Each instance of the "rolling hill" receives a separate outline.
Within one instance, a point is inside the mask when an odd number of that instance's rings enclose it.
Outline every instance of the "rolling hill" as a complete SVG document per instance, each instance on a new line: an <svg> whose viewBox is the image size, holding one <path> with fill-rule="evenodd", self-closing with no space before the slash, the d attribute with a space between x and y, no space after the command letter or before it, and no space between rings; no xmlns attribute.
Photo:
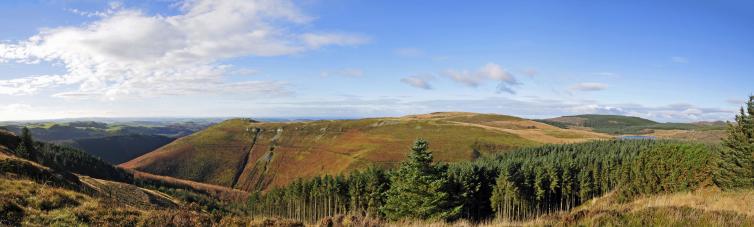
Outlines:
<svg viewBox="0 0 754 227"><path fill-rule="evenodd" d="M447 112L391 118L377 118L354 120L332 120L305 122L266 123L245 119L228 120L191 135L179 139L157 150L120 165L126 168L157 174L241 189L250 191L285 185L298 178L340 173L373 165L382 166L394 166L404 158L412 141L419 137L432 141L433 153L437 161L448 162L473 159L475 150L482 154L486 154L549 143L572 143L612 137L605 134L573 129L564 129L525 119L502 115Z"/></svg>
<svg viewBox="0 0 754 227"><path fill-rule="evenodd" d="M165 122L147 121L123 121L115 123L108 123L96 121L59 121L27 122L10 122L0 123L0 127L20 135L22 127L28 127L35 140L74 147L101 158L112 164L120 164L154 150L178 138L205 128L215 121L187 121L175 122L169 121Z"/></svg>
<svg viewBox="0 0 754 227"><path fill-rule="evenodd" d="M176 123L144 122L137 121L133 122L108 123L93 121L76 121L66 122L47 121L43 122L12 122L0 123L0 127L4 128L19 135L23 127L28 127L35 138L40 141L58 143L62 143L78 139L125 135L158 135L175 138L184 136L207 127L212 123L208 122L197 123L189 121Z"/></svg>
<svg viewBox="0 0 754 227"><path fill-rule="evenodd" d="M615 115L603 115L590 114L584 115L566 116L536 121L562 128L583 129L615 135L632 134L651 134L658 137L676 139L704 139L713 141L721 136L721 132L726 128L726 124L722 122L675 123L662 123L638 117ZM692 135L687 134L688 131L705 132Z"/></svg>
<svg viewBox="0 0 754 227"><path fill-rule="evenodd" d="M101 158L111 164L118 164L126 162L154 150L175 140L174 138L158 135L145 135L134 134L130 135L124 135L76 139L62 144L80 149L88 153Z"/></svg>

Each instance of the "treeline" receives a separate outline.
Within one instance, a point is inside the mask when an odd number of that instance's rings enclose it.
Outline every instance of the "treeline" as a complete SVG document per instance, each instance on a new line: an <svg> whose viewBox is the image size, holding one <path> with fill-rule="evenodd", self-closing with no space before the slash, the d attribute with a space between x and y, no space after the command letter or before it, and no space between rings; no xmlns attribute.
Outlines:
<svg viewBox="0 0 754 227"><path fill-rule="evenodd" d="M267 217L276 216L312 222L316 221L323 217L352 212L361 213L368 216L382 216L379 209L385 204L388 181L386 172L377 168L370 168L364 171L356 171L347 176L332 176L328 175L305 180L297 180L285 187L273 189L263 194L259 192L252 193L248 201L250 215Z"/></svg>
<svg viewBox="0 0 754 227"><path fill-rule="evenodd" d="M642 194L649 194L690 190L703 185L705 181L712 178L716 168L715 154L719 152L720 147L697 144L687 144L667 141L635 140L633 141L614 141L596 142L573 145L556 145L524 150L517 152L498 156L487 165L492 169L498 169L499 173L490 199L497 217L509 220L522 220L557 211L568 210L579 205L588 200L614 190L618 193L619 199L626 200Z"/></svg>
<svg viewBox="0 0 754 227"><path fill-rule="evenodd" d="M106 162L85 152L69 147L41 142L35 142L32 137L30 131L24 127L17 148L12 150L16 155L39 163L56 170L71 172L96 178L131 183L133 176L126 171L117 167L113 166Z"/></svg>
<svg viewBox="0 0 754 227"><path fill-rule="evenodd" d="M495 217L516 220L531 218L542 214L571 209L590 199L615 190L621 198L627 200L638 195L691 190L731 172L718 167L724 148L719 146L666 141L642 140L623 141L603 141L566 145L553 145L524 149L491 157L482 158L474 162L441 165L431 163L431 154L425 149L413 149L409 158L398 170L386 171L373 168L348 175L318 177L308 180L299 180L285 187L272 190L263 194L257 192L249 203L255 215L276 216L312 221L328 216L350 213L394 220L404 218L453 220L458 219L481 220ZM418 141L416 146L426 146L426 142Z"/></svg>

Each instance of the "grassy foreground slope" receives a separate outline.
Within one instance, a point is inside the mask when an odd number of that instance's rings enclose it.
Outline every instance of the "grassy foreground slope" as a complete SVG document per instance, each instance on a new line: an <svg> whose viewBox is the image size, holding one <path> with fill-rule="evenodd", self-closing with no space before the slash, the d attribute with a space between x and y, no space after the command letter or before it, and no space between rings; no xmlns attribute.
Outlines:
<svg viewBox="0 0 754 227"><path fill-rule="evenodd" d="M370 119L279 123L263 123L242 119L228 120L176 141L157 150L123 164L124 167L152 173L249 190L263 190L273 186L285 185L300 177L311 177L326 174L336 174L373 165L394 166L407 155L405 146L420 137L433 142L433 153L437 161L446 162L473 159L475 150L482 154L505 151L547 143L571 143L610 137L603 134L579 130L558 128L550 125L519 118L501 115L466 113L435 113L394 118L374 118Z"/></svg>
<svg viewBox="0 0 754 227"><path fill-rule="evenodd" d="M116 168L83 152L73 149L59 149L53 145L38 142L34 145L39 153L33 156L23 151L25 149L24 141L7 131L0 130L0 226L264 226L268 225L293 226L302 226L300 222L296 222L268 219L254 219L244 214L243 205L243 197L248 193L212 185L206 185L156 176L145 176L139 173L132 174ZM105 178L95 178L84 174L92 171L103 171L98 175ZM105 166L115 170L118 174L110 173Z"/></svg>
<svg viewBox="0 0 754 227"><path fill-rule="evenodd" d="M689 192L684 192L641 197L629 202L617 202L615 194L610 194L594 199L575 209L566 213L541 217L537 219L522 223L510 223L508 224L525 225L609 226L754 226L754 191L750 189L734 191L720 191L714 188L710 188Z"/></svg>
<svg viewBox="0 0 754 227"><path fill-rule="evenodd" d="M247 216L223 211L210 212L204 207L196 205L197 194L174 193L176 189L170 189L171 194L167 194L159 190L144 188L128 184L80 176L73 179L58 179L47 167L0 152L0 214L0 226L264 226L268 223L277 223L283 226L303 226L298 222L276 220L254 219ZM7 171L9 166L20 164L27 166L26 172ZM52 175L27 175L35 170L39 173Z"/></svg>

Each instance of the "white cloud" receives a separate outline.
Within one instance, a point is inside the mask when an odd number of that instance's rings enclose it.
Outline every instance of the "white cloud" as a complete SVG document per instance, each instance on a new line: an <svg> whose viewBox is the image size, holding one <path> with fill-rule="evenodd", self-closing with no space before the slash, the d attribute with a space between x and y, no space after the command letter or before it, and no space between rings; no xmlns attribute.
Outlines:
<svg viewBox="0 0 754 227"><path fill-rule="evenodd" d="M420 50L422 49L414 48L399 48L394 50L394 53L399 56L404 57L420 57L424 56L424 51Z"/></svg>
<svg viewBox="0 0 754 227"><path fill-rule="evenodd" d="M511 87L519 84L515 77L500 66L500 65L492 63L488 63L476 71L472 72L465 70L457 71L459 70L447 70L443 73L454 81L471 87L477 87L483 83L489 81L497 82L498 84L497 90L500 92L515 93Z"/></svg>
<svg viewBox="0 0 754 227"><path fill-rule="evenodd" d="M363 44L369 41L369 38L360 35L348 34L336 34L322 33L318 34L311 33L302 35L302 40L306 43L308 47L313 48L319 48L323 46L332 45L356 45Z"/></svg>
<svg viewBox="0 0 754 227"><path fill-rule="evenodd" d="M248 76L257 75L259 72L260 74L259 70L247 68L237 68L227 71L228 76L229 75L242 76Z"/></svg>
<svg viewBox="0 0 754 227"><path fill-rule="evenodd" d="M432 87L429 81L433 79L435 77L428 75L423 76L421 75L413 75L415 76L411 76L403 78L400 81L410 86L422 89L428 90L432 89Z"/></svg>
<svg viewBox="0 0 754 227"><path fill-rule="evenodd" d="M747 101L743 99L731 98L726 100L724 100L728 103L734 105L738 105L740 106L745 104L746 102Z"/></svg>
<svg viewBox="0 0 754 227"><path fill-rule="evenodd" d="M619 75L619 74L611 72L595 72L597 73L593 73L593 75L607 77L618 77Z"/></svg>
<svg viewBox="0 0 754 227"><path fill-rule="evenodd" d="M105 10L101 11L85 11L73 8L71 9L67 9L65 10L81 16L90 17L105 17L113 14L119 10L122 9L123 5L121 2L111 2L108 4L109 8Z"/></svg>
<svg viewBox="0 0 754 227"><path fill-rule="evenodd" d="M342 69L329 71L324 71L319 74L323 77L337 76L348 77L361 77L363 74L363 70L356 68L346 68Z"/></svg>
<svg viewBox="0 0 754 227"><path fill-rule="evenodd" d="M112 7L97 20L82 26L45 29L27 40L14 43L0 43L0 61L13 61L23 63L38 63L43 62L62 63L67 71L64 75L34 76L9 80L0 80L0 94L20 95L33 93L39 90L64 85L78 85L78 90L60 92L56 97L92 97L115 99L125 96L134 97L146 97L168 94L185 94L199 92L220 92L212 89L228 89L243 92L259 91L268 92L267 88L255 88L251 86L267 86L281 83L256 81L234 82L225 82L224 77L228 72L228 66L216 63L224 59L247 56L274 56L294 54L334 45L357 45L368 41L368 37L341 33L308 32L293 28L310 23L312 18L304 14L290 1L254 0L243 1L223 0L187 0L180 3L181 14L173 16L147 15L139 10ZM4 89L20 85L24 84L22 88ZM280 86L270 86L281 90Z"/></svg>
<svg viewBox="0 0 754 227"><path fill-rule="evenodd" d="M55 84L61 84L65 83L65 79L63 76L53 75L42 75L40 76L31 76L23 78L7 80L0 80L0 95L25 95L32 94L36 92L41 89L49 87Z"/></svg>
<svg viewBox="0 0 754 227"><path fill-rule="evenodd" d="M528 68L523 71L524 74L530 77L533 77L539 74L539 71L537 69L533 68Z"/></svg>
<svg viewBox="0 0 754 227"><path fill-rule="evenodd" d="M568 88L572 91L599 91L604 90L608 88L608 85L603 83L587 82L586 83L582 83L576 84Z"/></svg>

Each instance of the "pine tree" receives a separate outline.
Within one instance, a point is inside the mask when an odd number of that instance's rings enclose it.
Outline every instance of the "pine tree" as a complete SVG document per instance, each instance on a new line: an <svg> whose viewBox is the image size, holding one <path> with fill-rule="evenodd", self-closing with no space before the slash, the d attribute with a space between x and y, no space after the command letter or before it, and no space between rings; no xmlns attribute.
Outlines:
<svg viewBox="0 0 754 227"><path fill-rule="evenodd" d="M734 175L730 178L730 182L726 182L727 186L731 187L754 186L754 96L750 96L745 108L742 107L739 114L735 118L736 123L728 123L728 137L723 139L723 144L732 150L725 151L721 152L722 160L722 171L727 171L729 175Z"/></svg>
<svg viewBox="0 0 754 227"><path fill-rule="evenodd" d="M406 218L411 219L444 219L455 215L460 211L460 207L452 207L450 201L451 196L447 191L448 183L445 166L432 164L433 160L432 153L428 151L428 143L422 139L418 139L408 155L408 160L404 161L396 171L390 175L391 185L387 192L387 199L385 204L382 209L388 219L395 220Z"/></svg>
<svg viewBox="0 0 754 227"><path fill-rule="evenodd" d="M36 151L34 146L34 142L31 135L30 130L26 127L22 128L21 143L18 149L21 156L33 161L36 161L37 156Z"/></svg>

